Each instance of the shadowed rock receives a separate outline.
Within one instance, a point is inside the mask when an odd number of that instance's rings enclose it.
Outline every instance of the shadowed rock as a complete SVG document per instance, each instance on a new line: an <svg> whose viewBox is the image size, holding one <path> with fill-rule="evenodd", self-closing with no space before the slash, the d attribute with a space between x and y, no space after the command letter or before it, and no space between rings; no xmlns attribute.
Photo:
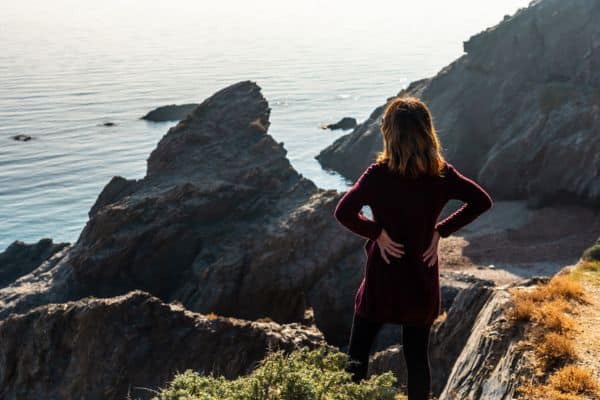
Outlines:
<svg viewBox="0 0 600 400"><path fill-rule="evenodd" d="M0 318L51 302L62 302L92 295L105 297L119 295L135 289L147 291L166 301L178 300L191 310L250 319L269 317L281 323L303 320L306 308L313 307L316 324L334 344L346 341L351 321L354 293L360 282L364 260L363 240L344 230L331 215L340 195L337 191L320 189L293 169L286 157L286 150L268 134L270 108L255 82L243 81L227 87L207 99L166 134L149 157L146 176L136 181L115 176L100 194L89 214L89 219L75 244L54 267L22 278L19 285L0 290Z"/></svg>
<svg viewBox="0 0 600 400"><path fill-rule="evenodd" d="M5 251L0 254L0 287L3 287L14 281L20 277L29 273L39 266L45 261L69 245L69 243L53 243L52 239L48 238L42 238L37 243L27 244L22 241L15 241L7 247Z"/></svg>
<svg viewBox="0 0 600 400"><path fill-rule="evenodd" d="M184 118L196 108L200 104L193 103L188 104L176 105L175 104L163 106L157 108L149 112L140 119L142 119L154 122L174 121L178 121Z"/></svg>
<svg viewBox="0 0 600 400"><path fill-rule="evenodd" d="M322 129L337 130L339 129L344 130L352 129L356 127L357 123L356 119L354 118L349 117L345 117L343 118L337 122L332 124L326 124L321 127Z"/></svg>
<svg viewBox="0 0 600 400"><path fill-rule="evenodd" d="M32 136L24 134L20 134L12 136L12 139L16 141L28 141L32 139Z"/></svg>
<svg viewBox="0 0 600 400"><path fill-rule="evenodd" d="M430 107L448 158L464 173L477 179L498 199L531 199L537 206L559 200L600 204L600 79L597 72L600 67L600 3L595 0L544 0L535 2L494 26L472 37L464 43L465 54L441 70L435 77L414 82L396 96L414 95L422 98ZM316 157L324 167L335 170L350 179L356 179L382 148L380 124L384 106L380 106L350 134L341 137Z"/></svg>
<svg viewBox="0 0 600 400"><path fill-rule="evenodd" d="M439 399L446 400L463 399L468 400L485 399L512 400L515 396L517 387L522 384L520 380L523 375L529 376L532 374L531 367L523 356L524 346L518 346L523 337L522 328L508 320L507 313L511 300L511 295L507 289L497 289L489 297L479 313L468 338L450 372L449 377Z"/></svg>
<svg viewBox="0 0 600 400"><path fill-rule="evenodd" d="M250 373L269 350L281 349L287 352L305 346L312 348L325 344L322 334L317 330L295 324L281 325L271 322L254 322L192 313L179 306L164 303L144 292L136 291L123 296L107 299L86 298L80 301L42 306L24 314L10 317L0 322L0 399L99 399L150 398L152 391L165 386L175 373L190 369L231 378Z"/></svg>

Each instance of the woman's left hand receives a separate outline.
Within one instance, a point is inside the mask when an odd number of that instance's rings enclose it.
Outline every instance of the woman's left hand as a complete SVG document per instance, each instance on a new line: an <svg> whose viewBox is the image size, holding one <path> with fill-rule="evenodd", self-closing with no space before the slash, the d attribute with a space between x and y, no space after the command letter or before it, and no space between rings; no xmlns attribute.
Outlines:
<svg viewBox="0 0 600 400"><path fill-rule="evenodd" d="M432 267L436 263L438 256L437 257L438 244L440 237L439 233L435 228L433 235L432 240L429 246L423 254L422 259L426 262L428 267Z"/></svg>

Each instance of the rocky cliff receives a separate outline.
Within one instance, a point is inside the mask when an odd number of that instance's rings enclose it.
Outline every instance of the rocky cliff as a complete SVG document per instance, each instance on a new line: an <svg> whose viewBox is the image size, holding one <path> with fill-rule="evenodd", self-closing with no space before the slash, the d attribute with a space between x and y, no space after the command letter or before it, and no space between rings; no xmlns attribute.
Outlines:
<svg viewBox="0 0 600 400"><path fill-rule="evenodd" d="M273 322L254 322L189 312L179 305L166 304L147 293L135 291L126 295L107 299L88 298L72 302L42 306L20 315L14 315L0 322L0 399L124 399L128 396L139 399L152 397L155 390L166 385L176 372L182 372L187 368L230 378L249 373L270 349L292 350L304 346L311 348L325 344L324 338L318 330L296 324L280 325Z"/></svg>
<svg viewBox="0 0 600 400"><path fill-rule="evenodd" d="M559 200L573 200L600 205L600 73L600 3L595 0L543 0L536 2L464 42L465 54L441 70L435 77L414 82L396 95L417 95L430 106L447 158L466 174L477 179L498 199L531 199L543 203ZM323 166L337 171L351 179L356 179L381 148L380 122L384 108L383 104L351 133L341 137L316 156Z"/></svg>
<svg viewBox="0 0 600 400"><path fill-rule="evenodd" d="M59 252L69 245L68 243L55 243L49 238L42 238L37 243L27 244L18 240L9 245L4 252L0 253L0 288L1 288L14 281L20 277L29 273L35 269L55 254Z"/></svg>
<svg viewBox="0 0 600 400"><path fill-rule="evenodd" d="M293 169L286 157L286 150L268 134L270 107L255 82L243 81L221 90L206 100L167 133L149 157L146 176L138 181L116 176L108 183L89 212L89 219L76 243L56 262L30 274L0 291L0 318L51 302L63 302L93 295L105 297L123 294L135 289L147 291L165 301L179 301L191 310L252 319L267 317L282 323L302 320L306 309L312 306L317 324L333 342L344 341L349 328L353 295L361 279L364 253L361 240L343 229L331 216L340 194L320 189Z"/></svg>

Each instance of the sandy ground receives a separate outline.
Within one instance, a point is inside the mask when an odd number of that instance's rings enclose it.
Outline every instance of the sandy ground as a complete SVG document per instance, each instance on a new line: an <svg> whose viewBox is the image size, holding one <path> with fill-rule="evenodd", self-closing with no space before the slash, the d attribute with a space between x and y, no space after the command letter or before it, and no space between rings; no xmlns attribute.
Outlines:
<svg viewBox="0 0 600 400"><path fill-rule="evenodd" d="M587 282L583 283L588 297L589 304L584 305L579 308L576 320L577 324L577 335L575 341L575 345L577 353L579 359L577 363L583 366L594 374L596 380L600 382L600 354L600 287Z"/></svg>
<svg viewBox="0 0 600 400"><path fill-rule="evenodd" d="M439 250L440 264L443 271L456 271L495 281L499 285L513 282L534 276L547 276L552 275L565 266L575 264L585 249L594 243L600 235L600 210L575 206L554 206L533 210L526 207L524 202L516 201L497 201L491 209L453 235L440 241Z"/></svg>

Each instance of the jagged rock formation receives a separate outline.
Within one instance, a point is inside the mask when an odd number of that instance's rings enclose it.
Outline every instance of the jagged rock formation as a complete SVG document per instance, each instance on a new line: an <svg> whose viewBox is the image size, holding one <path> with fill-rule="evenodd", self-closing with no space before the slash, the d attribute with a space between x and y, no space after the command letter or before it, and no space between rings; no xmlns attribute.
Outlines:
<svg viewBox="0 0 600 400"><path fill-rule="evenodd" d="M4 252L0 253L0 288L5 286L20 277L29 273L39 266L53 255L69 245L69 243L53 243L52 239L48 238L42 238L37 243L27 244L18 240L9 245Z"/></svg>
<svg viewBox="0 0 600 400"><path fill-rule="evenodd" d="M179 105L173 104L159 107L149 112L140 119L142 119L154 122L174 121L178 121L184 118L194 110L200 104L192 103Z"/></svg>
<svg viewBox="0 0 600 400"><path fill-rule="evenodd" d="M432 393L438 396L446 384L450 372L461 351L470 336L479 313L486 302L494 291L494 283L489 281L476 281L459 292L453 302L444 319L436 321L431 331L430 340L430 360L432 367ZM369 375L381 373L387 371L392 371L397 378L398 383L403 388L406 384L406 367L401 344L394 344L386 349L375 353L371 358L369 368Z"/></svg>
<svg viewBox="0 0 600 400"><path fill-rule="evenodd" d="M158 387L166 385L176 372L181 372L188 368L231 378L251 372L257 362L263 359L268 349L281 349L288 351L305 346L312 348L325 344L322 334L317 330L295 324L279 325L273 322L253 322L222 317L201 315L184 310L181 306L166 304L144 292L136 291L123 296L107 299L88 298L73 302L47 305L0 321L0 399L124 399L128 394L133 398L149 398Z"/></svg>
<svg viewBox="0 0 600 400"><path fill-rule="evenodd" d="M507 319L507 312L511 299L510 293L505 289L497 289L488 299L478 315L470 335L453 367L439 400L446 400L463 399L467 400L486 399L510 400L514 398L519 382L520 375L526 372L531 373L529 364L523 355L524 349L518 344L522 337L522 328Z"/></svg>
<svg viewBox="0 0 600 400"><path fill-rule="evenodd" d="M478 180L498 199L533 199L538 204L565 199L600 205L600 73L600 3L595 0L544 0L535 2L494 26L472 37L464 43L465 54L441 70L435 77L414 82L397 95L417 95L430 105L448 159L462 171ZM340 138L316 157L326 167L338 171L350 179L356 179L381 148L380 122L384 106L380 106L351 133Z"/></svg>
<svg viewBox="0 0 600 400"><path fill-rule="evenodd" d="M90 218L77 241L55 265L27 276L0 292L0 319L14 312L22 313L37 305L72 300L91 295L105 297L119 295L135 289L147 291L166 301L180 301L191 310L252 319L267 317L282 323L303 320L306 308L313 307L316 324L334 344L345 341L350 327L354 293L360 282L364 260L363 240L345 231L331 216L340 194L332 190L322 190L294 170L286 157L286 150L268 134L270 108L255 82L242 81L215 93L167 133L149 157L146 177L137 181L115 176L100 194L89 214Z"/></svg>

